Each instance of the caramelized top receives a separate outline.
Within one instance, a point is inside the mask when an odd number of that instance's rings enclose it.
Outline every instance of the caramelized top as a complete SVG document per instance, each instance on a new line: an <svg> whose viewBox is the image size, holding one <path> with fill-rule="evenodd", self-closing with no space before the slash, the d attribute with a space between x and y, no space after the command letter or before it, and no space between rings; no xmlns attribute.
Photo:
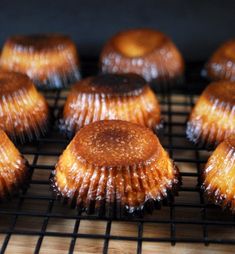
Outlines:
<svg viewBox="0 0 235 254"><path fill-rule="evenodd" d="M17 92L24 89L29 90L30 88L34 88L34 86L32 82L27 75L15 72L1 71L0 72L0 96L6 95L8 94L12 94L15 92Z"/></svg>
<svg viewBox="0 0 235 254"><path fill-rule="evenodd" d="M118 33L117 35L112 38L112 41L114 46L119 52L128 57L139 57L147 54L151 52L155 49L161 47L161 46L168 38L162 33L154 30L148 29L134 29Z"/></svg>
<svg viewBox="0 0 235 254"><path fill-rule="evenodd" d="M9 170L13 170L17 165L17 158L19 161L19 152L17 149L8 137L5 132L1 129L0 130L0 141L1 139L0 146L0 173L6 169L8 164L14 163L14 168L12 164L11 167L13 167Z"/></svg>
<svg viewBox="0 0 235 254"><path fill-rule="evenodd" d="M228 137L225 141L225 143L226 141L228 145L235 150L235 135L232 135Z"/></svg>
<svg viewBox="0 0 235 254"><path fill-rule="evenodd" d="M0 145L1 149L3 146L4 148L7 143L8 145L9 139L5 132L0 128L0 138L1 142Z"/></svg>
<svg viewBox="0 0 235 254"><path fill-rule="evenodd" d="M114 95L133 94L133 92L142 91L145 86L147 85L144 79L143 78L136 74L104 74L97 76L88 78L81 81L76 84L73 89L72 94L74 90L75 91L82 93L89 93L87 94L96 93L100 93Z"/></svg>
<svg viewBox="0 0 235 254"><path fill-rule="evenodd" d="M217 98L220 102L225 102L231 104L232 106L235 105L235 82L223 81L219 81L221 82L214 82L212 83L205 89L204 94L206 96L211 100L214 102Z"/></svg>
<svg viewBox="0 0 235 254"><path fill-rule="evenodd" d="M226 42L215 52L214 56L220 56L222 55L229 59L233 60L234 62L235 60L235 39L231 40L230 40Z"/></svg>
<svg viewBox="0 0 235 254"><path fill-rule="evenodd" d="M226 53L225 53L227 57L232 59L235 60L235 40L233 40L229 42L226 47L225 50Z"/></svg>
<svg viewBox="0 0 235 254"><path fill-rule="evenodd" d="M116 166L125 166L146 163L158 152L162 149L158 139L153 133L152 131L147 128L129 122L117 120L106 120L102 121L96 122L86 126L79 131L71 142L70 149L80 158L93 165L109 167Z"/></svg>
<svg viewBox="0 0 235 254"><path fill-rule="evenodd" d="M11 45L15 50L22 51L40 52L41 51L52 50L57 49L55 50L60 50L64 49L68 45L72 43L72 42L68 36L57 34L35 34L33 35L19 35L13 36L8 39L6 43L6 45Z"/></svg>

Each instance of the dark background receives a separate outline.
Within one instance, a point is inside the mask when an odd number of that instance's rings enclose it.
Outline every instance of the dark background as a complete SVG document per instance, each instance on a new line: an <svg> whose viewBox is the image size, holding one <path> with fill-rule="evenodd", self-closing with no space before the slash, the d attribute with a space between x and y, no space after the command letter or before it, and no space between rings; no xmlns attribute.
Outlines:
<svg viewBox="0 0 235 254"><path fill-rule="evenodd" d="M72 0L65 1L59 0L49 1L22 1L0 0L0 47L3 44L5 39L12 34L50 32L59 32L69 34L77 44L81 55L98 55L104 42L113 34L123 29L137 27L150 27L158 29L169 35L180 49L187 60L204 60L208 58L213 51L218 47L220 43L235 36L235 1L230 0L222 1L198 1L194 0L166 1L153 0L145 1L136 0L134 1L113 0L107 1Z"/></svg>

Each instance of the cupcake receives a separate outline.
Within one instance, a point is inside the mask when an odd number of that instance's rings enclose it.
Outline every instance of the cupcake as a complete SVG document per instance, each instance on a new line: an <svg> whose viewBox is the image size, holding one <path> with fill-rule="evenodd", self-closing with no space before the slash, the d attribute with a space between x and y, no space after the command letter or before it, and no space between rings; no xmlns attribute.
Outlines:
<svg viewBox="0 0 235 254"><path fill-rule="evenodd" d="M224 207L229 207L235 213L235 135L229 137L218 146L212 154L209 159L207 163L204 171L203 176L204 181L203 186L209 198L216 204L218 204Z"/></svg>
<svg viewBox="0 0 235 254"><path fill-rule="evenodd" d="M196 143L200 143L205 145L209 147L212 147L224 140L227 137L235 132L235 83L226 81L221 81L210 84L202 93L192 111L187 124L187 131L186 129L187 136L192 142Z"/></svg>
<svg viewBox="0 0 235 254"><path fill-rule="evenodd" d="M96 212L100 215L104 215L108 216L113 215L119 216L130 213L134 214L155 201L160 201L178 185L178 171L166 152L162 147L158 139L151 130L145 127L125 121L115 120L105 120L93 123L82 128L76 135L60 157L55 169L52 180L54 190L64 201L72 206L90 213ZM153 206L148 206L151 211Z"/></svg>
<svg viewBox="0 0 235 254"><path fill-rule="evenodd" d="M48 126L49 118L49 109L47 103L45 99L36 89L33 83L26 75L18 73L12 72L8 72L2 71L0 74L0 126L14 141L18 140L21 142L30 141L34 138L45 134L47 130Z"/></svg>
<svg viewBox="0 0 235 254"><path fill-rule="evenodd" d="M0 60L0 66L3 70L19 72L26 74L33 80L38 87L43 88L60 88L65 87L70 83L77 81L80 77L79 70L79 61L75 45L68 36L53 34L43 34L41 35L30 35L26 36L20 35L11 37L5 42Z"/></svg>
<svg viewBox="0 0 235 254"><path fill-rule="evenodd" d="M235 81L235 39L226 42L220 47L215 52L209 60L207 64L206 65L206 72L208 77L212 80L222 80Z"/></svg>
<svg viewBox="0 0 235 254"><path fill-rule="evenodd" d="M143 78L135 74L105 74L87 78L74 85L68 97L64 107L62 118L59 125L61 130L71 136L83 126L99 120L106 120L115 119L124 120L139 124L156 130L161 127L160 107L157 99L155 95Z"/></svg>
<svg viewBox="0 0 235 254"><path fill-rule="evenodd" d="M148 82L154 80L169 83L182 77L184 72L184 62L180 53L170 38L161 32L150 29L134 29L121 32L112 37L106 44L103 49L100 58L100 65L103 73L135 73L140 75L145 78Z"/></svg>
<svg viewBox="0 0 235 254"><path fill-rule="evenodd" d="M14 145L10 140L3 130L0 129L0 140L1 138L0 147L0 201L5 200L17 193L19 189L25 186L30 175L29 167L27 162L20 153Z"/></svg>

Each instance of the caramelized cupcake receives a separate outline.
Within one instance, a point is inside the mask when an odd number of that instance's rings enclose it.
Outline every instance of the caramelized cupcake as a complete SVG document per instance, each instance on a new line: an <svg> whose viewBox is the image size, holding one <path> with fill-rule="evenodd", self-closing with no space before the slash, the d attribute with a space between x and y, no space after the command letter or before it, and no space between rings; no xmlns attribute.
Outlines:
<svg viewBox="0 0 235 254"><path fill-rule="evenodd" d="M140 124L147 127L157 130L161 125L160 108L157 99L152 91L143 78L135 74L103 74L103 75L87 78L77 83L72 89L65 104L63 112L63 119L60 120L60 128L70 136L72 135L83 126L98 120L105 120L115 119L124 120Z"/></svg>
<svg viewBox="0 0 235 254"><path fill-rule="evenodd" d="M203 187L210 199L214 201L215 203L223 206L224 207L228 206L235 213L235 135L228 138L220 144L212 154L207 162L203 176L204 178L204 182Z"/></svg>
<svg viewBox="0 0 235 254"><path fill-rule="evenodd" d="M177 79L183 76L184 70L184 62L180 53L172 41L164 34L158 31L147 29L134 29L121 32L117 34L106 43L101 54L100 61L102 72L107 73L123 73L130 72L138 74L145 78L148 81L156 80L163 82L169 82Z"/></svg>
<svg viewBox="0 0 235 254"><path fill-rule="evenodd" d="M207 75L211 80L222 80L235 81L235 39L226 42L213 54L206 65L206 69Z"/></svg>
<svg viewBox="0 0 235 254"><path fill-rule="evenodd" d="M193 109L188 121L187 126L187 130L186 132L189 139L195 143L201 143L209 147L212 147L224 140L227 137L235 132L235 83L225 81L221 81L210 84L202 93Z"/></svg>
<svg viewBox="0 0 235 254"><path fill-rule="evenodd" d="M66 86L70 83L77 81L80 77L79 70L79 62L76 47L69 37L63 35L53 34L44 34L40 35L32 35L24 36L22 35L10 37L6 42L3 48L0 62L0 66L3 70L20 72L26 74L34 81L36 85L42 88L61 88Z"/></svg>
<svg viewBox="0 0 235 254"><path fill-rule="evenodd" d="M0 129L0 141L1 139L0 146L0 201L7 199L17 192L19 189L25 185L30 175L30 173L27 161L23 157L14 145L7 136L4 131Z"/></svg>
<svg viewBox="0 0 235 254"><path fill-rule="evenodd" d="M22 142L30 141L34 138L46 134L49 118L49 111L48 106L44 98L36 89L33 83L26 75L18 73L12 72L0 72L0 127L14 140L18 140Z"/></svg>
<svg viewBox="0 0 235 254"><path fill-rule="evenodd" d="M133 213L142 210L146 204L163 199L175 187L178 182L178 171L157 138L150 129L139 125L124 121L116 120L106 120L93 123L82 128L76 135L60 157L53 175L53 188L64 201L69 203L73 207L75 206L90 213L97 212L101 215L121 215L126 213L124 212Z"/></svg>

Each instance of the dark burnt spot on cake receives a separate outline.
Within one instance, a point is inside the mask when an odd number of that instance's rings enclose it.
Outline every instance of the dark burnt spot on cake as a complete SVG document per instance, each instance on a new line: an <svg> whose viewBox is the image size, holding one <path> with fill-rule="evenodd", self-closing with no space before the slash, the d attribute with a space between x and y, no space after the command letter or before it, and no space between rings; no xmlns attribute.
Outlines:
<svg viewBox="0 0 235 254"><path fill-rule="evenodd" d="M77 91L84 93L100 93L114 95L119 95L130 94L130 95L142 92L147 85L146 81L143 78L136 74L102 74L97 76L89 78L88 78L76 84L74 88Z"/></svg>
<svg viewBox="0 0 235 254"><path fill-rule="evenodd" d="M224 106L229 105L234 108L235 104L235 82L223 81L219 81L221 82L216 82L212 83L208 86L204 92L204 95L208 98L209 98L212 103L214 103L217 99L218 103L224 103Z"/></svg>
<svg viewBox="0 0 235 254"><path fill-rule="evenodd" d="M34 88L34 86L32 82L27 75L25 75L20 73L4 71L0 71L0 96L4 96L8 94L14 94L16 91L18 94L19 90L27 89L25 90L27 90L31 88Z"/></svg>
<svg viewBox="0 0 235 254"><path fill-rule="evenodd" d="M53 49L60 50L66 47L67 47L67 45L71 43L70 39L68 36L57 34L34 34L30 35L19 35L13 36L8 39L7 43L12 45L15 49L15 50L22 51L34 51L38 52L42 51L53 50Z"/></svg>
<svg viewBox="0 0 235 254"><path fill-rule="evenodd" d="M153 155L158 151L159 141L152 131L142 126L124 121L116 120L108 120L94 123L87 126L80 130L80 131L75 137L73 141L73 150L83 159L92 165L109 167L114 166L122 166L139 164L144 163L152 158Z"/></svg>

